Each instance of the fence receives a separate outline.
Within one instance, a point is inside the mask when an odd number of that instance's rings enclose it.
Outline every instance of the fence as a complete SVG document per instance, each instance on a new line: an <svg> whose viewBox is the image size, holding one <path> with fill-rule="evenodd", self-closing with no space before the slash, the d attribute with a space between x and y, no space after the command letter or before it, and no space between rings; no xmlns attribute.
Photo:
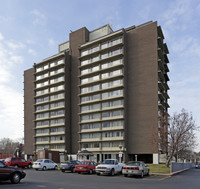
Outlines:
<svg viewBox="0 0 200 189"><path fill-rule="evenodd" d="M195 166L194 163L180 163L172 162L171 165L171 174L169 175L173 175L180 172L193 168Z"/></svg>

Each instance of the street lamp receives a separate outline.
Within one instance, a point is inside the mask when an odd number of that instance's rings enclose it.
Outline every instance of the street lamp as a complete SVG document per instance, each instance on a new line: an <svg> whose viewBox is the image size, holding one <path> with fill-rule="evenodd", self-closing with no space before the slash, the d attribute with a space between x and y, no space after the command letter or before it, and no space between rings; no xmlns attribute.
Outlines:
<svg viewBox="0 0 200 189"><path fill-rule="evenodd" d="M121 163L122 154L121 149L122 149L122 145L120 143L119 148L120 149L119 156L119 162Z"/></svg>

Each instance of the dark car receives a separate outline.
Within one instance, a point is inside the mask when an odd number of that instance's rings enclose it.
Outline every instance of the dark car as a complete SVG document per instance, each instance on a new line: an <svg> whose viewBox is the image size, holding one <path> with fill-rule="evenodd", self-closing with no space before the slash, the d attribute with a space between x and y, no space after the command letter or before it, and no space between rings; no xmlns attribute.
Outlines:
<svg viewBox="0 0 200 189"><path fill-rule="evenodd" d="M200 163L197 163L195 166L195 168L200 168Z"/></svg>
<svg viewBox="0 0 200 189"><path fill-rule="evenodd" d="M74 160L76 161L72 161L62 162L60 165L60 170L63 172L67 171L71 171L73 174L75 171L75 165L79 165L80 163L80 161L78 161Z"/></svg>
<svg viewBox="0 0 200 189"><path fill-rule="evenodd" d="M6 158L4 162L4 164L8 165L6 166L22 167L25 168L23 167L31 168L32 166L32 162L30 161L26 161L25 159L18 157L8 157L10 158Z"/></svg>
<svg viewBox="0 0 200 189"><path fill-rule="evenodd" d="M21 179L23 179L26 175L26 173L21 169L13 167L9 167L2 162L0 160L0 181L4 181L9 180L11 181L11 183L15 184L19 183Z"/></svg>

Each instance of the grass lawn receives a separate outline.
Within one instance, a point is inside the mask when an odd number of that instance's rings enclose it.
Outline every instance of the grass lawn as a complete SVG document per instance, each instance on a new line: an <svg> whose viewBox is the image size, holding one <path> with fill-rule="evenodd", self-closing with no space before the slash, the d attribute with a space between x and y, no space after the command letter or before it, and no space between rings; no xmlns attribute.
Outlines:
<svg viewBox="0 0 200 189"><path fill-rule="evenodd" d="M168 167L165 166L165 164L146 164L149 166L150 170L150 174L154 173L169 174L170 174L170 166Z"/></svg>

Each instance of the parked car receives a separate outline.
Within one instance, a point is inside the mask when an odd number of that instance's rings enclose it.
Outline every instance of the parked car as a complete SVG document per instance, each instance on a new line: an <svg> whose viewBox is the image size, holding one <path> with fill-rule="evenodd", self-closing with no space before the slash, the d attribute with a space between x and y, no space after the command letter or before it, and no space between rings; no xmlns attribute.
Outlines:
<svg viewBox="0 0 200 189"><path fill-rule="evenodd" d="M4 181L9 180L11 181L11 183L15 184L19 183L21 179L23 179L26 175L26 173L21 169L13 167L9 167L6 165L1 161L0 162L0 181Z"/></svg>
<svg viewBox="0 0 200 189"><path fill-rule="evenodd" d="M121 173L122 169L124 165L125 164L120 163L119 164L117 159L107 159L105 160L100 164L97 166L96 167L96 174L98 175L102 174L100 175L110 175L114 176L117 173Z"/></svg>
<svg viewBox="0 0 200 189"><path fill-rule="evenodd" d="M129 175L136 175L141 176L142 179L144 175L149 175L149 167L147 165L146 166L144 162L140 161L132 161L128 162L123 168L122 173L126 178Z"/></svg>
<svg viewBox="0 0 200 189"><path fill-rule="evenodd" d="M37 160L37 161L33 163L33 168L36 170L42 169L40 170L54 169L54 170L58 168L58 165L56 163L49 159L41 159Z"/></svg>
<svg viewBox="0 0 200 189"><path fill-rule="evenodd" d="M92 161L81 161L79 165L75 165L75 172L78 172L80 174L82 172L86 172L90 174L94 173L95 171L96 163Z"/></svg>
<svg viewBox="0 0 200 189"><path fill-rule="evenodd" d="M200 164L199 163L195 165L195 168L200 168Z"/></svg>
<svg viewBox="0 0 200 189"><path fill-rule="evenodd" d="M4 162L5 164L9 166L20 167L25 168L23 167L31 168L32 166L32 162L30 161L26 161L25 159L18 157L8 157L10 158L6 158Z"/></svg>
<svg viewBox="0 0 200 189"><path fill-rule="evenodd" d="M62 162L60 165L60 170L63 172L67 171L71 171L73 174L75 171L75 165L78 165L82 162L76 160L72 161Z"/></svg>

